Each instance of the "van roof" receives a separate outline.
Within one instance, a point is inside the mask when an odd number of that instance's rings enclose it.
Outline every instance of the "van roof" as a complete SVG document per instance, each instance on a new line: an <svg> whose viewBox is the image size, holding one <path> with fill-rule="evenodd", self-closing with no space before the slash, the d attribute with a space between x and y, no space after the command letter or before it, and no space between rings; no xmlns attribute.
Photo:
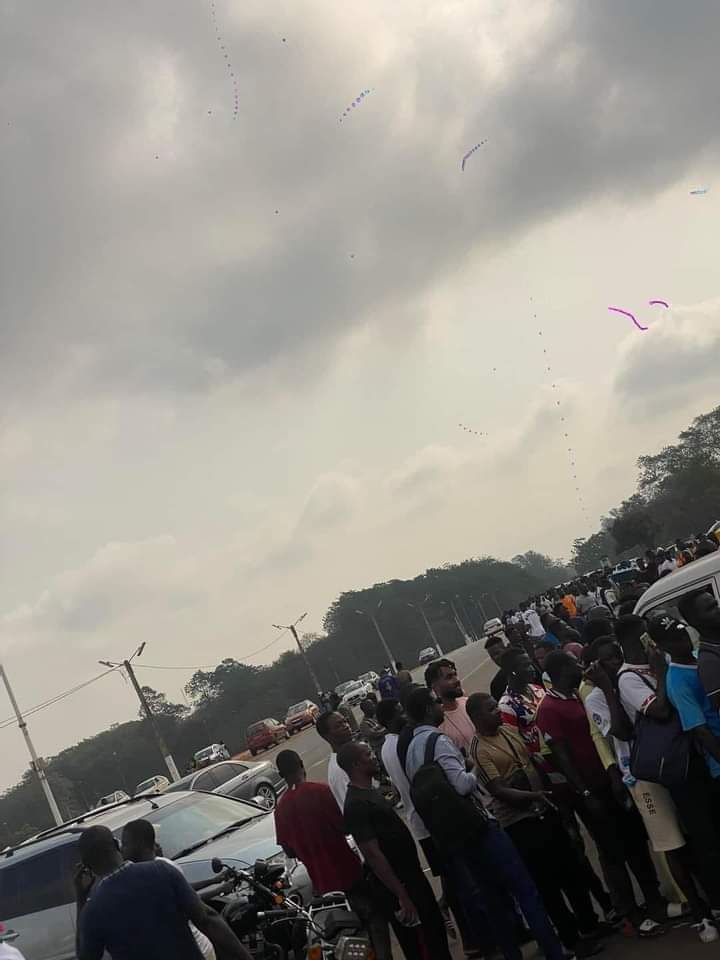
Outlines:
<svg viewBox="0 0 720 960"><path fill-rule="evenodd" d="M635 607L635 613L642 615L648 608L657 606L664 598L691 591L695 586L700 587L711 577L720 573L720 550L707 556L691 562L658 580L643 593Z"/></svg>

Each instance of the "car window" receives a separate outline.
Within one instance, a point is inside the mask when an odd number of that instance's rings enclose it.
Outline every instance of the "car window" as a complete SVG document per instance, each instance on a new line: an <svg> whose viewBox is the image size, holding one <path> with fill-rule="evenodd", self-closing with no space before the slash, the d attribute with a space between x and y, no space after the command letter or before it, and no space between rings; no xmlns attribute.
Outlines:
<svg viewBox="0 0 720 960"><path fill-rule="evenodd" d="M212 768L198 776L194 784L194 789L199 790L205 790L212 791L215 787L221 785L216 781L215 774L215 769Z"/></svg>
<svg viewBox="0 0 720 960"><path fill-rule="evenodd" d="M226 764L212 768L216 782L216 786L220 786L232 779L242 774L247 769L239 764Z"/></svg>
<svg viewBox="0 0 720 960"><path fill-rule="evenodd" d="M28 859L2 866L0 870L0 915L6 922L14 918L73 903L75 896L72 878L74 867L79 859L77 844L73 842L46 851Z"/></svg>
<svg viewBox="0 0 720 960"><path fill-rule="evenodd" d="M202 840L210 838L231 825L253 819L259 816L257 807L245 802L218 795L193 794L150 813L146 817L155 827L158 842L162 848L165 856L173 858L182 850Z"/></svg>
<svg viewBox="0 0 720 960"><path fill-rule="evenodd" d="M264 731L266 726L266 721L261 721L250 725L247 729L247 735L250 736Z"/></svg>

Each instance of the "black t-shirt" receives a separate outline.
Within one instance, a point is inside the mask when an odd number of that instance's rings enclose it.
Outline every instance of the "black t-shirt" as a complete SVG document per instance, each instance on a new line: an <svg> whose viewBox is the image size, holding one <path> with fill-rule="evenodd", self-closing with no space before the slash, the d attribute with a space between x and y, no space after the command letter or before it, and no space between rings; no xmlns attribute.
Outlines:
<svg viewBox="0 0 720 960"><path fill-rule="evenodd" d="M420 868L416 846L410 832L393 808L376 789L363 789L349 783L344 806L344 816L346 829L358 845L364 842L375 839L397 876L401 878L418 873Z"/></svg>
<svg viewBox="0 0 720 960"><path fill-rule="evenodd" d="M501 668L493 678L490 685L490 693L497 702L505 692L507 687L507 676Z"/></svg>

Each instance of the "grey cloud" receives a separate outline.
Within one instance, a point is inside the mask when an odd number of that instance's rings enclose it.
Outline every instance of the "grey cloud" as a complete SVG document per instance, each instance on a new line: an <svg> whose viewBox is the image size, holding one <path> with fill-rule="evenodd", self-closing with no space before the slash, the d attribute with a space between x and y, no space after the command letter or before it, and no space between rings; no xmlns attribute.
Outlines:
<svg viewBox="0 0 720 960"><path fill-rule="evenodd" d="M230 121L232 91L203 6L181 13L168 1L146 6L78 3L41 9L17 3L0 40L0 75L11 131L5 154L3 224L12 224L0 261L4 324L0 357L5 391L11 398L32 385L99 390L206 389L222 379L295 359L295 374L356 325L387 318L390 308L421 294L476 246L496 247L535 222L605 195L628 199L661 189L692 167L693 159L718 146L720 104L714 96L720 8L711 0L681 6L669 0L567 4L528 45L512 53L502 79L490 81L471 47L441 27L402 47L373 84L378 89L348 125L336 130L337 107L358 84L354 71L343 62L343 29L358 42L345 18L317 6L285 18L281 32L293 41L283 45L266 17L218 9L241 93L241 120ZM481 136L489 142L460 174L459 157ZM453 62L452 87L436 65Z"/></svg>
<svg viewBox="0 0 720 960"><path fill-rule="evenodd" d="M655 417L684 403L696 402L704 387L709 395L716 392L720 354L720 300L689 307L674 308L671 315L663 318L646 333L640 333L629 342L614 380L613 388L624 410L636 418Z"/></svg>

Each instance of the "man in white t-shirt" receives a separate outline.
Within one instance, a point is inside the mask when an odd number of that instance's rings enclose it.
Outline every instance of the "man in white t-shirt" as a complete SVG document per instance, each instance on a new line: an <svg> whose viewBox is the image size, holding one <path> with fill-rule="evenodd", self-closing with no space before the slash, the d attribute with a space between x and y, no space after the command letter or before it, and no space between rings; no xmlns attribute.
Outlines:
<svg viewBox="0 0 720 960"><path fill-rule="evenodd" d="M546 632L542 625L541 619L536 609L527 603L521 604L521 608L523 619L527 626L530 638L534 641L544 638Z"/></svg>
<svg viewBox="0 0 720 960"><path fill-rule="evenodd" d="M345 718L337 712L330 712L319 715L316 722L316 731L330 746L332 750L328 763L327 778L328 785L341 811L344 812L345 799L349 782L349 778L346 772L341 769L337 762L337 752L342 746L353 738L353 731Z"/></svg>

